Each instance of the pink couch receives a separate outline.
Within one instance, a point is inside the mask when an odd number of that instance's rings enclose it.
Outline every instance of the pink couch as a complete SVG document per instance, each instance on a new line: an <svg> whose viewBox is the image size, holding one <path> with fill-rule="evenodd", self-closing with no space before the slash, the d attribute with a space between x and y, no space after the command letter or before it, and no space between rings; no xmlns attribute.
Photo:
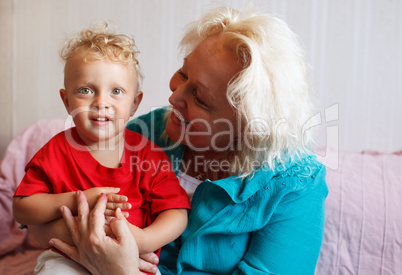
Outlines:
<svg viewBox="0 0 402 275"><path fill-rule="evenodd" d="M16 188L24 175L24 169L26 164L41 147L53 136L64 129L64 121L60 119L53 119L51 120L42 120L32 125L17 135L8 146L5 154L0 164L0 248L0 274L33 274L33 269L36 264L36 259L42 250L38 243L29 235L27 230L18 229L19 225L14 221L12 213L12 197Z"/></svg>
<svg viewBox="0 0 402 275"><path fill-rule="evenodd" d="M339 152L339 168L335 170L327 169L327 182L329 190L329 195L326 201L326 220L324 238L321 251L316 270L316 274L337 274L341 275L352 274L387 274L391 275L402 274L402 197L402 151L390 154L371 152L359 153ZM31 274L36 262L36 257L42 250L38 244L29 235L27 230L21 230L13 219L11 206L13 193L24 174L24 166L38 149L43 145L55 134L64 129L64 120L42 120L32 125L21 133L11 142L1 163L0 174L0 274ZM317 154L324 155L326 150L317 150Z"/></svg>

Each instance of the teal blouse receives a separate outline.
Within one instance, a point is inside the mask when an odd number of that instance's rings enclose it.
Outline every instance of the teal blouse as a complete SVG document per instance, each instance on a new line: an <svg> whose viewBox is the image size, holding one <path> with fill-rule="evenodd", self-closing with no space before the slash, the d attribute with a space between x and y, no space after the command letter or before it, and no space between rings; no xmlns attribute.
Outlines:
<svg viewBox="0 0 402 275"><path fill-rule="evenodd" d="M162 274L314 274L323 236L324 224L324 204L328 191L325 181L325 167L312 155L306 155L295 161L289 161L276 171L266 168L261 169L252 176L245 178L231 177L215 181L206 180L197 187L192 200L192 208L189 212L189 223L181 238L164 247L161 252L159 268ZM162 134L165 128L166 121L164 117L165 109L156 110L129 122L127 128L142 134L164 149L171 161L177 173L184 150L184 145L177 144L172 146Z"/></svg>

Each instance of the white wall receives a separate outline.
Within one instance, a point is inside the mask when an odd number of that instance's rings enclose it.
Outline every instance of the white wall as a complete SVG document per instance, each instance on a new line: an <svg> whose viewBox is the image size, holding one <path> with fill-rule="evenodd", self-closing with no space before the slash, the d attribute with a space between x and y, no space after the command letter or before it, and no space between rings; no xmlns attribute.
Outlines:
<svg viewBox="0 0 402 275"><path fill-rule="evenodd" d="M154 106L166 105L169 94L168 83L171 75L182 64L176 48L185 25L199 16L204 9L224 3L207 0L68 0L0 0L0 157L4 152L7 144L17 133L38 119L59 117L66 118L66 113L57 93L63 84L63 66L57 54L66 36L76 32L94 22L108 20L115 23L118 31L133 36L136 40L141 53L140 61L145 74L144 99L136 115L148 112ZM253 2L263 10L281 16L298 35L307 53L307 58L312 67L312 86L318 97L323 124L319 128L320 135L319 144L325 146L327 129L333 130L328 143L343 150L359 151L365 149L390 151L402 149L402 93L402 0L304 0L242 1L227 1L234 7L239 8L245 3ZM327 117L323 116L327 108Z"/></svg>

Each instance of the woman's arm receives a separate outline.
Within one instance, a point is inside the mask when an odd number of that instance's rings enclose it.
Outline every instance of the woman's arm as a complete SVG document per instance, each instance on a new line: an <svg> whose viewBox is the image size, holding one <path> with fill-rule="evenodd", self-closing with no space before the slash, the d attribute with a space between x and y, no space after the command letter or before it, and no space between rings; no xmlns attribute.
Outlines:
<svg viewBox="0 0 402 275"><path fill-rule="evenodd" d="M160 213L153 223L149 226L143 229L137 227L128 223L130 230L132 234L136 240L140 253L146 253L153 252L165 245L173 241L178 238L185 229L187 225L188 220L187 211L186 209L170 209L164 211Z"/></svg>
<svg viewBox="0 0 402 275"><path fill-rule="evenodd" d="M260 230L252 233L252 237L247 251L234 274L314 274L316 265L318 258L323 236L324 224L324 205L325 197L322 192L317 189L305 194L297 193L299 192L289 194L284 198L278 206L276 211L267 225Z"/></svg>
<svg viewBox="0 0 402 275"><path fill-rule="evenodd" d="M28 230L41 245L45 247L49 246L50 239L55 238L59 239L70 245L74 245L69 232L62 217L60 218L48 223L42 224L29 225Z"/></svg>

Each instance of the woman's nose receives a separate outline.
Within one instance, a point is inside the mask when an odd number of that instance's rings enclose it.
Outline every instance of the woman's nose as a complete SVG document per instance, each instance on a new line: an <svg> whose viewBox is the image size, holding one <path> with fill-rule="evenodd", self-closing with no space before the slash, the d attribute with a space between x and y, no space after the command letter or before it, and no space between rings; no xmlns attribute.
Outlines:
<svg viewBox="0 0 402 275"><path fill-rule="evenodd" d="M180 87L173 91L173 92L169 98L169 100L170 104L177 108L184 108L186 107L186 103L184 95L184 91Z"/></svg>
<svg viewBox="0 0 402 275"><path fill-rule="evenodd" d="M170 95L169 100L170 104L178 108L184 108L186 107L185 96L185 84L180 82L177 78L176 73L172 78L169 85L172 92L171 97Z"/></svg>
<svg viewBox="0 0 402 275"><path fill-rule="evenodd" d="M172 92L176 92L174 91L176 90L178 85L178 80L179 82L177 75L177 71L171 78L169 83L169 87Z"/></svg>

